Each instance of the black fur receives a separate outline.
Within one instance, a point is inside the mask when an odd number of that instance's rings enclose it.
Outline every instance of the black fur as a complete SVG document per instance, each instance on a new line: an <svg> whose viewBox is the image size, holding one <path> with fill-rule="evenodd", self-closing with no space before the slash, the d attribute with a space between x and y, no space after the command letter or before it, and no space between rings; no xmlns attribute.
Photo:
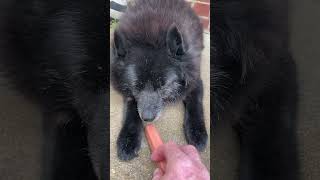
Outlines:
<svg viewBox="0 0 320 180"><path fill-rule="evenodd" d="M108 179L108 135L109 131L108 124L108 104L107 43L105 2L97 0L90 1L82 0L21 0L17 1L1 1L0 42L0 62L2 75L8 78L14 87L39 105L43 113L44 140L43 163L43 172L40 178L44 180L57 179L69 180L92 179Z"/></svg>
<svg viewBox="0 0 320 180"><path fill-rule="evenodd" d="M123 94L125 100L126 114L122 128L117 141L119 158L123 160L129 160L135 157L140 147L142 128L142 119L146 121L152 121L158 118L163 108L166 104L183 100L185 107L184 131L188 143L195 145L199 150L203 150L207 141L207 131L206 133L203 114L202 99L203 93L202 82L200 78L200 67L201 52L203 48L202 29L199 18L195 14L187 3L183 0L137 0L123 15L117 28L114 33L113 53L111 61L111 74L113 85L117 90Z"/></svg>
<svg viewBox="0 0 320 180"><path fill-rule="evenodd" d="M297 89L295 64L289 52L288 41L288 5L286 1L268 0L257 1L253 0L217 0L212 2L212 22L211 31L212 37L211 58L211 87L214 105L211 112L213 132L220 121L231 120L239 135L240 147L240 180L298 180L298 168L296 134Z"/></svg>

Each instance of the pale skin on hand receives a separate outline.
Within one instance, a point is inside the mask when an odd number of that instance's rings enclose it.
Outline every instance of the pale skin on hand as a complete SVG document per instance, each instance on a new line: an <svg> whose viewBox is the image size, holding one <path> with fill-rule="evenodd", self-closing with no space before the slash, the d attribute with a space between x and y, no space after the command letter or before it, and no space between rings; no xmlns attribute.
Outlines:
<svg viewBox="0 0 320 180"><path fill-rule="evenodd" d="M166 164L165 172L163 172L158 168L154 171L152 180L173 180L171 179L180 180L209 180L210 176L208 171L206 167L202 164L201 159L198 152L195 147L191 145L181 146L177 145L172 142L162 145L153 152L151 158L153 161L158 162L165 160Z"/></svg>

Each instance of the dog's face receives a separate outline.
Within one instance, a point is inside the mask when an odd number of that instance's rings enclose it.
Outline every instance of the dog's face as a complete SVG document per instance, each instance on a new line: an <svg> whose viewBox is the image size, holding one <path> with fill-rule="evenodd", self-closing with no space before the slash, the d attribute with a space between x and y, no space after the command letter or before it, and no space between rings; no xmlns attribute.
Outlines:
<svg viewBox="0 0 320 180"><path fill-rule="evenodd" d="M181 60L185 51L182 38L178 30L175 26L172 26L167 33L166 40L166 47L159 49L152 48L139 43L129 44L125 40L124 35L116 31L114 35L114 55L112 67L112 71L115 75L113 80L121 89L135 99L140 117L143 121L152 121L158 118L164 106L169 103L177 101L183 96L187 86L185 75L183 68L183 60Z"/></svg>

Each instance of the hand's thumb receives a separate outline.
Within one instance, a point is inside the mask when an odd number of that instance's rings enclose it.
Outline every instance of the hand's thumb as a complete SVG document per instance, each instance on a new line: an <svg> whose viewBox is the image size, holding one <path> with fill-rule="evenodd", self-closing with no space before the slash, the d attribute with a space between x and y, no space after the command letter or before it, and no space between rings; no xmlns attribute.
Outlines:
<svg viewBox="0 0 320 180"><path fill-rule="evenodd" d="M161 169L158 168L154 171L152 180L160 180L160 179L163 175L163 171L162 173Z"/></svg>

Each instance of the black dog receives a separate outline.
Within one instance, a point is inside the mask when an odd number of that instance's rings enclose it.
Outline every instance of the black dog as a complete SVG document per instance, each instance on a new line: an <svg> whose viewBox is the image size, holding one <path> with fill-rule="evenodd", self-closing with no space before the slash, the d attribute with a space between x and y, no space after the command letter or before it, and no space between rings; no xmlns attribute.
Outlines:
<svg viewBox="0 0 320 180"><path fill-rule="evenodd" d="M108 135L109 131L107 123L108 118L108 89L107 36L105 2L98 0L89 1L83 0L24 0L20 1L1 1L0 42L0 62L2 70L18 90L39 104L43 112L43 124L45 137L44 148L44 169L41 180L53 180L108 179Z"/></svg>
<svg viewBox="0 0 320 180"><path fill-rule="evenodd" d="M213 131L220 121L231 120L239 134L240 146L240 180L298 180L298 169L296 139L295 131L296 126L297 89L295 64L290 55L288 44L288 21L287 12L288 6L286 1L266 0L261 1L249 0L217 0L212 2L212 22L211 73L211 88L214 105L211 112Z"/></svg>
<svg viewBox="0 0 320 180"><path fill-rule="evenodd" d="M158 118L164 106L177 101L183 100L185 107L184 131L188 143L194 145L200 150L204 149L207 141L207 134L204 121L202 102L203 89L200 77L200 64L201 54L203 47L203 41L202 36L203 30L199 19L188 4L183 0L136 0L132 6L128 8L120 20L119 25L114 33L113 54L111 68L111 80L115 88L124 95L126 107L126 114L122 128L117 141L119 158L123 160L129 160L135 157L140 147L143 123L142 120L147 121L152 121Z"/></svg>

